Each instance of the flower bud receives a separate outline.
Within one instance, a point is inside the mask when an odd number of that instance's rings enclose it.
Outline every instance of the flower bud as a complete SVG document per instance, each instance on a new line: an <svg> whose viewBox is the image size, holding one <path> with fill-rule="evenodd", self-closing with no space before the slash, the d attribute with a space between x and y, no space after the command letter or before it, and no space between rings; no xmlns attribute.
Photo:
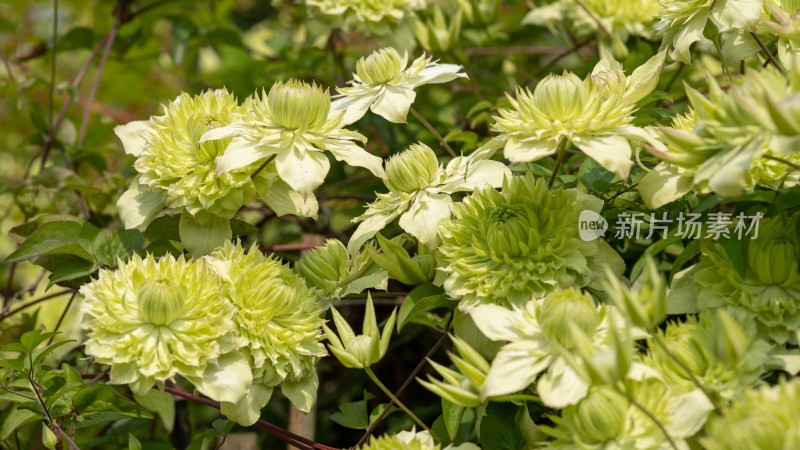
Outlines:
<svg viewBox="0 0 800 450"><path fill-rule="evenodd" d="M160 326L168 325L174 321L179 315L183 305L183 294L179 288L173 285L167 280L160 279L158 280L148 279L143 281L138 290L137 297L142 317L149 323Z"/></svg>
<svg viewBox="0 0 800 450"><path fill-rule="evenodd" d="M747 353L749 345L749 340L741 328L727 312L723 309L718 309L717 314L711 325L711 351L716 359L731 367L737 367L743 360Z"/></svg>
<svg viewBox="0 0 800 450"><path fill-rule="evenodd" d="M411 285L417 285L422 284L430 280L433 276L433 257L416 256L412 258L399 242L397 242L398 238L388 240L379 233L376 235L381 251L379 252L369 246L366 249L371 259L380 267L388 272L390 276L404 284ZM406 235L400 235L402 239ZM425 247L422 243L419 247Z"/></svg>
<svg viewBox="0 0 800 450"><path fill-rule="evenodd" d="M51 429L43 422L42 425L42 442L43 446L49 449L55 448L57 444L57 438Z"/></svg>
<svg viewBox="0 0 800 450"><path fill-rule="evenodd" d="M365 58L363 57L358 60L356 64L356 74L364 83L371 84L381 84L389 82L397 76L405 68L407 61L406 56L401 57L397 51L392 47L380 49L372 53Z"/></svg>
<svg viewBox="0 0 800 450"><path fill-rule="evenodd" d="M604 287L609 296L616 306L627 315L633 325L645 329L651 329L659 325L666 317L666 291L665 280L659 271L655 262L651 257L647 256L645 269L642 282L638 289L633 290L623 285L616 276L607 269Z"/></svg>
<svg viewBox="0 0 800 450"><path fill-rule="evenodd" d="M628 402L624 397L608 387L600 386L592 389L587 397L582 400L576 405L567 406L563 413L564 424L583 442L589 444L597 444L606 442L617 436L624 427L628 406Z"/></svg>
<svg viewBox="0 0 800 450"><path fill-rule="evenodd" d="M754 240L748 248L748 259L749 265L761 282L768 284L782 284L789 280L792 275L797 273L797 262L800 255L796 241L784 232L776 230L776 234L767 233L772 230L764 229L759 239Z"/></svg>
<svg viewBox="0 0 800 450"><path fill-rule="evenodd" d="M413 192L429 186L437 180L439 173L439 166L435 153L424 143L413 144L406 150L391 157L386 164L387 181L386 185L392 192Z"/></svg>
<svg viewBox="0 0 800 450"><path fill-rule="evenodd" d="M340 241L334 239L330 239L326 241L324 246L318 247L311 250L302 257L295 266L296 270L312 285L322 290L324 294L329 295L333 293L341 282L347 277L350 269L350 258L345 247Z"/></svg>
<svg viewBox="0 0 800 450"><path fill-rule="evenodd" d="M330 308L339 336L323 324L323 329L329 341L329 349L346 368L365 368L377 363L386 353L396 321L396 309L390 316L381 333L378 327L372 298L368 295L361 335L356 335L350 326L335 308Z"/></svg>
<svg viewBox="0 0 800 450"><path fill-rule="evenodd" d="M572 349L575 345L571 328L575 327L586 335L593 335L600 321L599 315L592 299L589 295L582 293L578 290L570 289L566 291L552 293L543 300L541 309L538 315L544 334L550 339L558 342L567 349Z"/></svg>
<svg viewBox="0 0 800 450"><path fill-rule="evenodd" d="M269 93L267 102L272 119L279 125L289 130L296 130L303 127L310 129L319 129L326 123L330 108L330 98L328 93L315 84L310 85L304 82L292 79L287 82L278 82L273 85Z"/></svg>
<svg viewBox="0 0 800 450"><path fill-rule="evenodd" d="M571 73L566 73L563 75L549 75L538 84L533 95L533 106L541 112L547 114L550 119L557 121L566 121L571 119L582 112L582 108L586 95L586 89L583 81L577 76Z"/></svg>

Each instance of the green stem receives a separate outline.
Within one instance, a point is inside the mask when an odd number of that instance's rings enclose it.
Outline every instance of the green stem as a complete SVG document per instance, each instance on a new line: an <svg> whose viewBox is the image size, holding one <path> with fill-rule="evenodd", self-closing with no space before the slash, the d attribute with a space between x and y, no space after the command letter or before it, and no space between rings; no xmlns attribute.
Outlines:
<svg viewBox="0 0 800 450"><path fill-rule="evenodd" d="M410 108L410 112L435 136L446 149L453 158L458 157L454 151L448 144L444 139L428 121L412 106Z"/></svg>
<svg viewBox="0 0 800 450"><path fill-rule="evenodd" d="M720 42L720 38L718 34L717 37L713 41L716 49L721 61L722 65L723 72L727 75L731 84L734 83L732 75L729 70L723 54Z"/></svg>
<svg viewBox="0 0 800 450"><path fill-rule="evenodd" d="M567 139L563 138L562 139L558 146L556 163L553 170L551 177L548 183L548 189L552 188L554 182L565 156L566 150Z"/></svg>
<svg viewBox="0 0 800 450"><path fill-rule="evenodd" d="M518 394L514 395L497 396L489 397L488 401L495 401L499 402L506 401L524 401L539 402L541 401L539 397L534 395L524 394Z"/></svg>
<svg viewBox="0 0 800 450"><path fill-rule="evenodd" d="M649 411L645 407L639 403L626 391L615 386L614 389L621 394L635 407L644 413L649 419L653 421L660 430L670 445L674 450L679 450L677 445L667 431L663 424Z"/></svg>
<svg viewBox="0 0 800 450"><path fill-rule="evenodd" d="M394 394L383 385L371 369L369 366L363 368L367 374L374 383L399 407L420 426L431 434L436 440L441 442L441 439L426 425L412 412L401 402L394 396Z"/></svg>
<svg viewBox="0 0 800 450"><path fill-rule="evenodd" d="M797 164L791 161L778 157L771 155L763 155L764 158L780 162L785 164L797 170L800 170L800 165Z"/></svg>
<svg viewBox="0 0 800 450"><path fill-rule="evenodd" d="M692 370L688 367L672 352L669 349L657 331L652 333L654 340L665 352L670 358L680 366L691 379L694 384L699 388L714 406L718 410L720 407L713 397L701 383Z"/></svg>

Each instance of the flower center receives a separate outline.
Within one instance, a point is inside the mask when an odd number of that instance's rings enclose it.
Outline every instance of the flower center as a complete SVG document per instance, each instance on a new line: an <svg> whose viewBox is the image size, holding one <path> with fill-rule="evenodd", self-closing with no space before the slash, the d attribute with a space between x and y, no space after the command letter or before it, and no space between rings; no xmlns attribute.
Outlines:
<svg viewBox="0 0 800 450"><path fill-rule="evenodd" d="M586 88L583 81L571 72L563 75L551 75L542 80L536 88L533 95L533 104L540 111L549 116L551 120L568 121L579 116L582 112L586 97Z"/></svg>
<svg viewBox="0 0 800 450"><path fill-rule="evenodd" d="M386 165L387 181L387 187L394 192L413 192L430 186L436 179L438 175L438 163L436 156L430 148L423 144L413 144L407 150L390 158Z"/></svg>
<svg viewBox="0 0 800 450"><path fill-rule="evenodd" d="M323 91L320 87L295 80L291 80L285 83L279 81L270 90L267 101L272 119L279 125L288 130L296 130L304 126L312 130L320 129L327 120L330 108L330 98L327 92Z"/></svg>
<svg viewBox="0 0 800 450"><path fill-rule="evenodd" d="M394 48L385 48L374 52L365 58L360 58L356 65L356 72L359 78L364 82L368 84L383 84L388 82L395 78L404 68L404 60Z"/></svg>
<svg viewBox="0 0 800 450"><path fill-rule="evenodd" d="M176 319L180 313L183 305L183 294L179 288L169 283L169 280L159 279L157 280L149 279L142 282L138 290L137 295L141 316L149 323L160 326L168 325Z"/></svg>

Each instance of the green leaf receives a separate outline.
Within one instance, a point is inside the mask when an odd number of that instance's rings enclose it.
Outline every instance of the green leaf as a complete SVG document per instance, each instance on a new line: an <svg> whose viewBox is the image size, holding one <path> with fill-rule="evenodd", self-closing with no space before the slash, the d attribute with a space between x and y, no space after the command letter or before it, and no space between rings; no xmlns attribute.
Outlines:
<svg viewBox="0 0 800 450"><path fill-rule="evenodd" d="M50 222L43 225L21 244L19 248L9 256L6 261L11 263L27 260L41 255L66 254L74 255L88 261L93 261L93 257L87 249L91 249L91 243L100 230L88 223L80 224L69 221L61 221L57 222Z"/></svg>
<svg viewBox="0 0 800 450"><path fill-rule="evenodd" d="M133 417L144 418L149 418L153 416L136 403L120 395L111 387L105 384L99 384L79 390L72 399L73 407L79 414L77 427L85 427L96 424Z"/></svg>
<svg viewBox="0 0 800 450"><path fill-rule="evenodd" d="M258 228L244 221L236 219L231 219L230 224L232 236L239 236L246 235L258 232Z"/></svg>
<svg viewBox="0 0 800 450"><path fill-rule="evenodd" d="M47 215L41 216L34 220L14 227L9 232L10 236L18 243L22 242L45 224L51 222L62 222L69 221L79 223L82 221L77 216L55 214L57 215Z"/></svg>
<svg viewBox="0 0 800 450"><path fill-rule="evenodd" d="M331 414L330 419L339 424L345 427L353 429L367 429L369 425L367 410L367 401L373 396L365 392L365 398L362 400L342 404L337 412Z"/></svg>
<svg viewBox="0 0 800 450"><path fill-rule="evenodd" d="M447 433L451 440L455 440L459 430L465 407L450 402L442 398L442 414Z"/></svg>
<svg viewBox="0 0 800 450"><path fill-rule="evenodd" d="M51 337L56 335L58 332L43 332L39 329L24 333L20 339L20 343L24 346L27 352L31 352L42 343Z"/></svg>
<svg viewBox="0 0 800 450"><path fill-rule="evenodd" d="M607 191L615 176L615 174L602 167L595 160L588 158L582 163L578 173L578 177L583 185L591 192L599 193L603 193Z"/></svg>
<svg viewBox="0 0 800 450"><path fill-rule="evenodd" d="M693 240L689 242L689 243L675 260L672 266L669 276L669 281L671 281L675 274L681 270L684 265L688 261L700 252L700 240Z"/></svg>
<svg viewBox="0 0 800 450"><path fill-rule="evenodd" d="M33 361L34 366L38 364L46 357L56 350L58 348L73 342L78 342L75 340L63 340L44 347L33 352L32 351L31 357Z"/></svg>
<svg viewBox="0 0 800 450"><path fill-rule="evenodd" d="M181 241L186 249L196 257L210 254L218 247L224 244L224 241L232 239L232 232L229 219L200 211L194 216L186 212L181 215L179 226L179 230Z"/></svg>
<svg viewBox="0 0 800 450"><path fill-rule="evenodd" d="M187 53L189 40L197 31L196 25L189 19L184 16L169 16L168 18L172 23L171 35L173 39L173 44L172 53L173 59L176 65L181 65Z"/></svg>
<svg viewBox="0 0 800 450"><path fill-rule="evenodd" d="M5 442L9 442L8 439L13 433L17 429L26 424L41 420L41 416L35 412L25 409L18 408L18 405L11 405L4 413L0 415L0 441Z"/></svg>
<svg viewBox="0 0 800 450"><path fill-rule="evenodd" d="M398 332L401 331L403 326L415 317L433 309L440 308L453 308L458 305L458 301L448 298L441 287L429 283L417 287L412 290L406 298L398 314L397 325Z"/></svg>
<svg viewBox="0 0 800 450"><path fill-rule="evenodd" d="M179 226L179 221L176 217L168 216L164 216L154 220L147 228L144 236L148 241L167 240L180 241Z"/></svg>
<svg viewBox="0 0 800 450"><path fill-rule="evenodd" d="M49 278L48 288L54 284L89 276L96 271L97 267L94 263L68 255L60 255L66 257L58 259L63 261L56 265ZM39 264L44 267L51 266L53 262L49 260L44 264Z"/></svg>
<svg viewBox="0 0 800 450"><path fill-rule="evenodd" d="M94 44L94 34L91 28L83 27L76 27L71 29L65 34L58 39L58 52L79 49L91 49Z"/></svg>
<svg viewBox="0 0 800 450"><path fill-rule="evenodd" d="M134 229L129 230L118 230L114 232L107 230L100 231L94 240L92 252L98 265L103 265L112 266L116 265L118 259L123 259L132 253L141 249L144 233Z"/></svg>
<svg viewBox="0 0 800 450"><path fill-rule="evenodd" d="M374 421L378 419L388 405L388 403L382 403L375 407L372 411L369 416L369 424L373 423ZM393 413L397 411L401 411L399 408L393 405L389 410L384 416L384 419Z"/></svg>
<svg viewBox="0 0 800 450"><path fill-rule="evenodd" d="M486 409L486 416L483 417L480 423L480 436L482 445L484 450L517 450L525 447L525 439L517 423L517 412L522 407L509 403L501 403L491 402Z"/></svg>
<svg viewBox="0 0 800 450"><path fill-rule="evenodd" d="M175 402L173 396L170 394L154 388L149 391L143 396L138 395L134 393L134 399L145 408L149 411L158 414L166 430L171 432L174 426L175 412Z"/></svg>
<svg viewBox="0 0 800 450"><path fill-rule="evenodd" d="M747 266L747 259L748 245L750 241L749 239L722 238L717 241L723 248L728 258L742 277L744 277Z"/></svg>
<svg viewBox="0 0 800 450"><path fill-rule="evenodd" d="M795 186L788 189L782 190L768 209L766 215L769 216L775 215L786 210L800 205L800 186Z"/></svg>

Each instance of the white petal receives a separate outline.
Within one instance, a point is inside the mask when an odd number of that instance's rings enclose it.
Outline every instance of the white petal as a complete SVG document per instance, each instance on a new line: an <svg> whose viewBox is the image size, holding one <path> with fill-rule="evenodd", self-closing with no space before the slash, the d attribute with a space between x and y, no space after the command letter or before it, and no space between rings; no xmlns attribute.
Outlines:
<svg viewBox="0 0 800 450"><path fill-rule="evenodd" d="M263 202L279 216L288 214L305 217L310 217L316 220L318 212L318 203L315 195L305 196L291 189L287 183L282 180L276 180L267 192L258 196L259 200Z"/></svg>
<svg viewBox="0 0 800 450"><path fill-rule="evenodd" d="M669 417L673 419L671 422L665 425L666 430L672 437L680 439L691 437L701 429L705 423L709 413L714 409L714 406L706 396L700 389L696 389L688 393L679 396L672 401L669 407Z"/></svg>
<svg viewBox="0 0 800 450"><path fill-rule="evenodd" d="M452 200L448 194L433 194L431 195L419 195L407 212L402 214L399 221L399 225L406 231L423 243L431 247L436 248L438 241L438 236L437 234L440 224L451 217L451 210Z"/></svg>
<svg viewBox="0 0 800 450"><path fill-rule="evenodd" d="M275 160L276 168L279 175L292 189L305 196L312 195L313 190L323 183L326 176L330 168L330 164L327 158L322 152L314 151L303 151L294 147L289 151L285 151L278 154Z"/></svg>
<svg viewBox="0 0 800 450"><path fill-rule="evenodd" d="M326 140L326 149L339 161L343 161L351 166L363 167L367 169L376 176L386 180L386 175L383 168L383 161L381 158L371 154L357 145L355 142L338 140Z"/></svg>
<svg viewBox="0 0 800 450"><path fill-rule="evenodd" d="M442 191L447 192L470 191L488 185L495 188L501 187L503 182L506 178L511 179L512 173L510 169L504 163L490 160L481 160L477 161L469 161L448 179Z"/></svg>
<svg viewBox="0 0 800 450"><path fill-rule="evenodd" d="M538 382L536 388L539 395L544 405L554 408L563 408L566 406L576 404L587 395L590 385L582 378L567 364L563 358L558 357L548 370L548 371Z"/></svg>
<svg viewBox="0 0 800 450"><path fill-rule="evenodd" d="M691 64L691 57L690 46L694 43L704 38L703 33L708 17L708 12L696 14L689 22L683 25L683 26L677 35L673 37L673 50L670 55L675 61L683 62L687 64Z"/></svg>
<svg viewBox="0 0 800 450"><path fill-rule="evenodd" d="M467 311L480 331L487 337L492 340L499 341L512 341L523 340L529 337L527 334L520 332L519 328L515 326L522 320L522 315L521 311L508 309L494 304L482 304L471 308Z"/></svg>
<svg viewBox="0 0 800 450"><path fill-rule="evenodd" d="M466 73L458 73L463 68L459 65L453 64L433 64L423 69L420 73L413 77L410 77L407 81L415 88L421 85L428 84L438 84L448 82L458 78L467 78Z"/></svg>
<svg viewBox="0 0 800 450"><path fill-rule="evenodd" d="M348 251L351 255L357 254L361 247L365 242L373 237L389 223L405 211L405 208L398 208L383 214L377 214L367 218L361 222L351 237L347 245Z"/></svg>
<svg viewBox="0 0 800 450"><path fill-rule="evenodd" d="M316 402L317 392L319 383L315 372L313 375L302 381L296 383L286 380L282 383L281 388L283 394L300 410L304 412L309 412Z"/></svg>
<svg viewBox="0 0 800 450"><path fill-rule="evenodd" d="M241 137L236 137L231 141L222 155L216 158L216 175L220 175L239 168L245 167L255 162L279 151L277 148L263 146L257 141Z"/></svg>
<svg viewBox="0 0 800 450"><path fill-rule="evenodd" d="M236 351L224 355L219 358L216 364L210 364L201 377L194 377L190 380L200 392L216 401L236 403L246 396L252 384L253 379L248 359L241 353Z"/></svg>
<svg viewBox="0 0 800 450"><path fill-rule="evenodd" d="M398 86L388 86L377 99L370 109L376 114L394 123L407 123L407 115L410 108L416 97L416 93L411 89Z"/></svg>
<svg viewBox="0 0 800 450"><path fill-rule="evenodd" d="M480 388L481 398L485 399L490 397L510 394L527 388L536 378L549 365L551 358L538 346L536 341L522 341L515 343L508 344L501 348L492 362L491 367L484 382Z"/></svg>
<svg viewBox="0 0 800 450"><path fill-rule="evenodd" d="M147 226L158 212L165 208L162 192L156 191L151 191L147 186L139 184L138 177L133 181L128 189L122 194L116 204L121 219L126 229L139 228L143 228Z"/></svg>
<svg viewBox="0 0 800 450"><path fill-rule="evenodd" d="M661 162L639 181L638 189L646 206L651 209L656 209L666 204L681 198L691 190L693 177L694 173L675 165L671 165Z"/></svg>
<svg viewBox="0 0 800 450"><path fill-rule="evenodd" d="M247 133L253 126L241 121L237 121L223 127L213 129L206 132L200 137L199 144L207 141L231 138L238 136L241 136Z"/></svg>
<svg viewBox="0 0 800 450"><path fill-rule="evenodd" d="M636 103L653 91L657 84L659 79L660 72L666 56L666 51L662 51L649 59L646 63L636 68L628 79L626 91L624 97L631 103Z"/></svg>
<svg viewBox="0 0 800 450"><path fill-rule="evenodd" d="M344 114L341 119L340 124L343 127L351 124L362 118L377 98L376 92L366 92L356 96L346 96L336 100L331 103L331 115L337 114L344 110Z"/></svg>
<svg viewBox="0 0 800 450"><path fill-rule="evenodd" d="M626 138L618 135L601 135L599 136L573 136L572 141L582 152L593 159L605 168L617 174L623 179L627 179L633 164L631 159L632 153L630 144Z"/></svg>
<svg viewBox="0 0 800 450"><path fill-rule="evenodd" d="M504 156L513 163L534 161L553 154L557 151L558 142L552 139L534 140L535 139L525 140L521 140L512 136L506 141L504 151Z"/></svg>
<svg viewBox="0 0 800 450"><path fill-rule="evenodd" d="M146 137L152 129L149 120L139 120L130 122L124 125L115 126L114 131L122 143L124 148L125 153L130 155L139 156L143 150L146 143Z"/></svg>

